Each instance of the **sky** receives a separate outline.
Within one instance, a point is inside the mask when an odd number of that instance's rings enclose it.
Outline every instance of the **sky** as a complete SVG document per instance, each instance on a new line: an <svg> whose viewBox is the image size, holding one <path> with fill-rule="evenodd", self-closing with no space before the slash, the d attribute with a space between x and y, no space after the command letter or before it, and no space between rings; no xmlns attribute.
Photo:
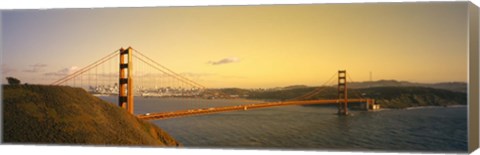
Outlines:
<svg viewBox="0 0 480 155"><path fill-rule="evenodd" d="M428 83L457 81L467 82L467 54L467 2L455 2L453 3L401 3L355 4L281 5L246 6L172 7L74 9L26 10L5 10L1 12L2 46L2 73L4 77L12 76L28 83L48 84L67 74L85 66L122 47L130 46L163 65L189 78L195 77L196 81L207 87L238 87L242 88L277 87L301 84L306 85L320 85L338 71L345 69L354 81L368 81L372 72L372 80L391 79L404 81Z"/></svg>

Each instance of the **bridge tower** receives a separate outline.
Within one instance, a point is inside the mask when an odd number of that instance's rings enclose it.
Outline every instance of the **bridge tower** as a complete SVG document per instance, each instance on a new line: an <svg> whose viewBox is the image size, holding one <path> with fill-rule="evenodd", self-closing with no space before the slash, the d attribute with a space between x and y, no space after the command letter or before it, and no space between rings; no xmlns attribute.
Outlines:
<svg viewBox="0 0 480 155"><path fill-rule="evenodd" d="M348 115L348 108L347 87L346 74L346 70L339 70L338 73L338 114L341 115Z"/></svg>
<svg viewBox="0 0 480 155"><path fill-rule="evenodd" d="M133 51L131 47L126 48L128 49L124 49L122 48L120 49L119 74L119 96L118 103L119 101L119 106L125 109L127 109L128 112L132 114L134 113L133 86L133 81L132 77L133 71L132 56L133 58Z"/></svg>

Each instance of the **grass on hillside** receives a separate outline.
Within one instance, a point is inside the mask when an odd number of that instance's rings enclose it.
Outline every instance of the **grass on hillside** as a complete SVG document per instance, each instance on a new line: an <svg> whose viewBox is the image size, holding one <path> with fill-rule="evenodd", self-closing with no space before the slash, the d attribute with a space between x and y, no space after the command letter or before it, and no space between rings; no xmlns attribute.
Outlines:
<svg viewBox="0 0 480 155"><path fill-rule="evenodd" d="M143 121L128 113L125 110L91 95L81 88L75 88L64 86L16 85L18 86L3 85L3 141L6 143L29 143L60 144L82 144L105 145L131 145L164 146L179 146L180 144L158 127L149 122Z"/></svg>

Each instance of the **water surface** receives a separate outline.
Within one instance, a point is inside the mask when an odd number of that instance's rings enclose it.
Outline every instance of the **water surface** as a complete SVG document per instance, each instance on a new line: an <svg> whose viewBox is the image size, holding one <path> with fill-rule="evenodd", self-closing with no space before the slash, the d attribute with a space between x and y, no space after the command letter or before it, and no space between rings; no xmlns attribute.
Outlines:
<svg viewBox="0 0 480 155"><path fill-rule="evenodd" d="M351 111L352 115L348 116L341 116L335 115L337 108L330 106L284 106L259 109L211 114L152 121L171 135L186 147L231 148L280 149L351 150L392 151L451 152L467 152L467 107L445 107L415 108L404 110L385 110L373 112ZM235 105L242 104L258 103L262 101L234 100L211 100L164 98L149 98L135 97L135 113L161 112L170 111ZM113 101L114 97L101 97L106 100Z"/></svg>

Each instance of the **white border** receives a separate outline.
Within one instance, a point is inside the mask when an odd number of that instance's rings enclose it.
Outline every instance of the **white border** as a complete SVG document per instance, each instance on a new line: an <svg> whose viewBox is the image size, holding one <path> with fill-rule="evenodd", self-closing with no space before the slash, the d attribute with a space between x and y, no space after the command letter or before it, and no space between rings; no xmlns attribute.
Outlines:
<svg viewBox="0 0 480 155"><path fill-rule="evenodd" d="M319 4L324 3L361 3L384 2L429 2L424 0L238 0L230 1L204 0L200 1L196 0L158 1L152 0L41 0L2 0L0 7L1 10L21 9L43 9L66 8L93 8L116 7L143 7L166 6L202 6L225 5L248 5L271 4L310 4L315 3ZM0 145L0 152L7 154L45 154L77 154L81 155L90 154L113 154L117 155L130 154L140 155L149 154L214 154L230 154L234 155L247 154L275 154L279 155L290 154L308 155L313 154L400 154L415 154L413 153L374 153L352 152L346 152L312 151L287 151L265 150L247 150L193 149L176 149L154 148L122 147L103 147L81 146L68 146L24 145ZM479 0L472 0L473 3L480 7ZM434 0L436 2L452 0ZM478 150L471 154L480 154ZM426 155L424 152L420 154Z"/></svg>

